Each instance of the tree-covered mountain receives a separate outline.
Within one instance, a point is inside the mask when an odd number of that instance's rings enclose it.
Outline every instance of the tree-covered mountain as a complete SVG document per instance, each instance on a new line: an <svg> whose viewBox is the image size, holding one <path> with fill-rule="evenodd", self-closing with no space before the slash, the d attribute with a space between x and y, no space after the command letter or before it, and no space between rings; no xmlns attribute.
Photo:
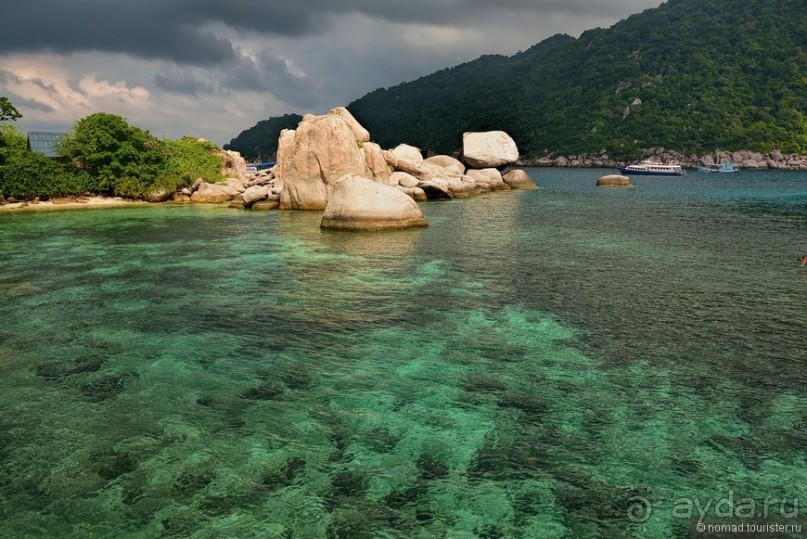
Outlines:
<svg viewBox="0 0 807 539"><path fill-rule="evenodd" d="M549 153L570 155L605 150L614 158L635 158L641 149L661 146L686 153L705 153L716 149L795 152L807 155L807 11L804 0L671 0L657 8L629 17L610 28L589 30L576 39L559 34L511 57L487 56L395 87L375 90L347 107L384 148L405 142L436 153L450 153L459 149L462 131L503 129L512 135L524 156L536 157Z"/></svg>
<svg viewBox="0 0 807 539"><path fill-rule="evenodd" d="M277 151L279 133L284 129L295 129L303 117L297 114L287 114L281 117L274 117L259 122L254 126L242 132L228 144L224 144L224 149L238 151L246 158L250 160L258 160L267 159L275 155Z"/></svg>

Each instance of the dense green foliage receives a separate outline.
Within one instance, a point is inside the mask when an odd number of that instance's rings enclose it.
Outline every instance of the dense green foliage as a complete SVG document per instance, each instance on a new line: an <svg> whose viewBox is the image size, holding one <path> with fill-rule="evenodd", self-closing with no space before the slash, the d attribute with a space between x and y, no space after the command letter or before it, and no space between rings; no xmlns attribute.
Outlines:
<svg viewBox="0 0 807 539"><path fill-rule="evenodd" d="M79 120L71 131L60 143L58 149L59 154L70 160L77 170L85 173L89 179L88 187L91 191L109 194L143 194L148 186L154 184L167 159L167 152L164 144L144 130L129 125L123 117L106 113L96 113Z"/></svg>
<svg viewBox="0 0 807 539"><path fill-rule="evenodd" d="M502 129L513 135L523 156L535 157L550 153L566 155L607 151L614 158L634 159L641 148L662 147L688 153L705 153L717 149L766 151L774 148L807 155L807 11L804 0L670 0L658 8L647 10L606 29L589 30L576 39L560 34L512 57L488 56L398 86L374 91L347 106L383 148L406 142L440 154L460 150L462 132Z"/></svg>
<svg viewBox="0 0 807 539"><path fill-rule="evenodd" d="M27 139L13 124L0 125L0 195L28 198L36 196L43 196L47 197L80 193L84 190L81 177L68 173L56 162L35 152L27 151Z"/></svg>
<svg viewBox="0 0 807 539"><path fill-rule="evenodd" d="M96 113L79 120L70 133L59 142L58 150L62 160L53 160L27 149L27 139L12 125L3 125L0 129L0 195L28 198L35 196L46 197L87 192L119 195L137 198L158 191L171 192L190 185L197 177L211 182L221 179L221 159L216 145L203 139L184 137L178 140L158 139L142 129L130 125L120 116L104 113Z"/></svg>
<svg viewBox="0 0 807 539"><path fill-rule="evenodd" d="M0 168L0 193L18 198L51 197L83 193L86 189L84 176L73 174L66 170L57 162L36 152L25 151L12 154Z"/></svg>
<svg viewBox="0 0 807 539"><path fill-rule="evenodd" d="M16 109L6 97L0 96L0 121L14 121L22 117L21 113Z"/></svg>
<svg viewBox="0 0 807 539"><path fill-rule="evenodd" d="M8 157L18 152L24 151L27 146L27 139L20 131L16 125L12 124L2 124L0 127L0 166L2 166Z"/></svg>
<svg viewBox="0 0 807 539"><path fill-rule="evenodd" d="M222 160L217 154L218 146L206 140L187 136L177 140L167 140L163 142L167 145L168 159L164 169L161 173L158 182L163 189L170 190L175 190L184 186L191 185L195 179L200 178L211 182L221 179L220 171L222 164Z"/></svg>
<svg viewBox="0 0 807 539"><path fill-rule="evenodd" d="M515 138L523 154L537 156L547 151L563 154L592 153L605 149L614 157L634 157L640 149L661 146L684 152L699 153L720 148L807 153L807 12L803 0L784 0L774 3L758 0L671 0L659 7L630 17L607 30L598 29L585 32L578 40L559 35L511 58L485 57L407 84L371 93L348 107L383 146L405 141L441 153L458 149L463 131L503 128Z"/></svg>
<svg viewBox="0 0 807 539"><path fill-rule="evenodd" d="M70 161L79 173L88 177L87 186L90 191L101 193L137 197L159 190L172 191L191 184L194 179L200 177L211 182L219 179L220 160L215 153L217 146L205 140L186 137L176 141L162 140L137 127L129 125L123 117L105 113L97 113L81 119L59 145L59 153Z"/></svg>
<svg viewBox="0 0 807 539"><path fill-rule="evenodd" d="M237 151L248 160L262 160L275 156L277 151L279 134L284 129L295 129L303 117L296 114L287 114L281 117L276 117L261 121L254 126L242 132L228 144L224 144L224 149Z"/></svg>

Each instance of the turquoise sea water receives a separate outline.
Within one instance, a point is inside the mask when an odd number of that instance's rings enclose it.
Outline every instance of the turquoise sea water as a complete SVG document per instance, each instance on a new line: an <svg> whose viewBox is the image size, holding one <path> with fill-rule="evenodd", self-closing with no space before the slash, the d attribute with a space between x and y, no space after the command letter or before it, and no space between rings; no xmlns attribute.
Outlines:
<svg viewBox="0 0 807 539"><path fill-rule="evenodd" d="M543 189L421 205L431 226L425 230L367 234L319 232L319 213L245 212L214 207L160 207L0 215L0 536L7 537L515 538L690 537L686 506L750 499L787 519L807 508L807 273L795 260L807 253L807 174L770 172L636 179L633 190L595 189L601 170L531 169Z"/></svg>

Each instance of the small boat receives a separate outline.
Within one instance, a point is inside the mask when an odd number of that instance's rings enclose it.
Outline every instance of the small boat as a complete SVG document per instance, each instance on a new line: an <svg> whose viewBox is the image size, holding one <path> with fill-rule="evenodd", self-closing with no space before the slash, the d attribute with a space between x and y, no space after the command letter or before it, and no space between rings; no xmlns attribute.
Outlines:
<svg viewBox="0 0 807 539"><path fill-rule="evenodd" d="M649 160L644 160L638 164L630 165L626 167L619 167L619 171L623 174L630 175L646 175L669 176L678 176L686 174L680 165L675 165L668 163L659 163Z"/></svg>
<svg viewBox="0 0 807 539"><path fill-rule="evenodd" d="M717 173L735 173L740 171L737 165L733 163L723 163L725 164L699 165L698 168L698 172Z"/></svg>

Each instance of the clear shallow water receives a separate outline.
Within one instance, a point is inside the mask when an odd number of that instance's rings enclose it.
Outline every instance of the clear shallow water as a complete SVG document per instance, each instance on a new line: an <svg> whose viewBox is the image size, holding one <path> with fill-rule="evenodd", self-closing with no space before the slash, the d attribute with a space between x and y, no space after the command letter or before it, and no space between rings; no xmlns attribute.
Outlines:
<svg viewBox="0 0 807 539"><path fill-rule="evenodd" d="M796 173L691 174L681 179L636 178L633 190L597 190L592 184L605 170L530 170L545 189L422 205L431 227L421 231L374 234L320 233L318 213L253 213L206 207L174 207L0 215L0 531L5 537L687 537L691 521L673 512L676 500L782 499L770 511L793 511L793 500L807 500L807 351L807 274L795 260L807 252L807 175ZM651 513L637 511L646 500Z"/></svg>

